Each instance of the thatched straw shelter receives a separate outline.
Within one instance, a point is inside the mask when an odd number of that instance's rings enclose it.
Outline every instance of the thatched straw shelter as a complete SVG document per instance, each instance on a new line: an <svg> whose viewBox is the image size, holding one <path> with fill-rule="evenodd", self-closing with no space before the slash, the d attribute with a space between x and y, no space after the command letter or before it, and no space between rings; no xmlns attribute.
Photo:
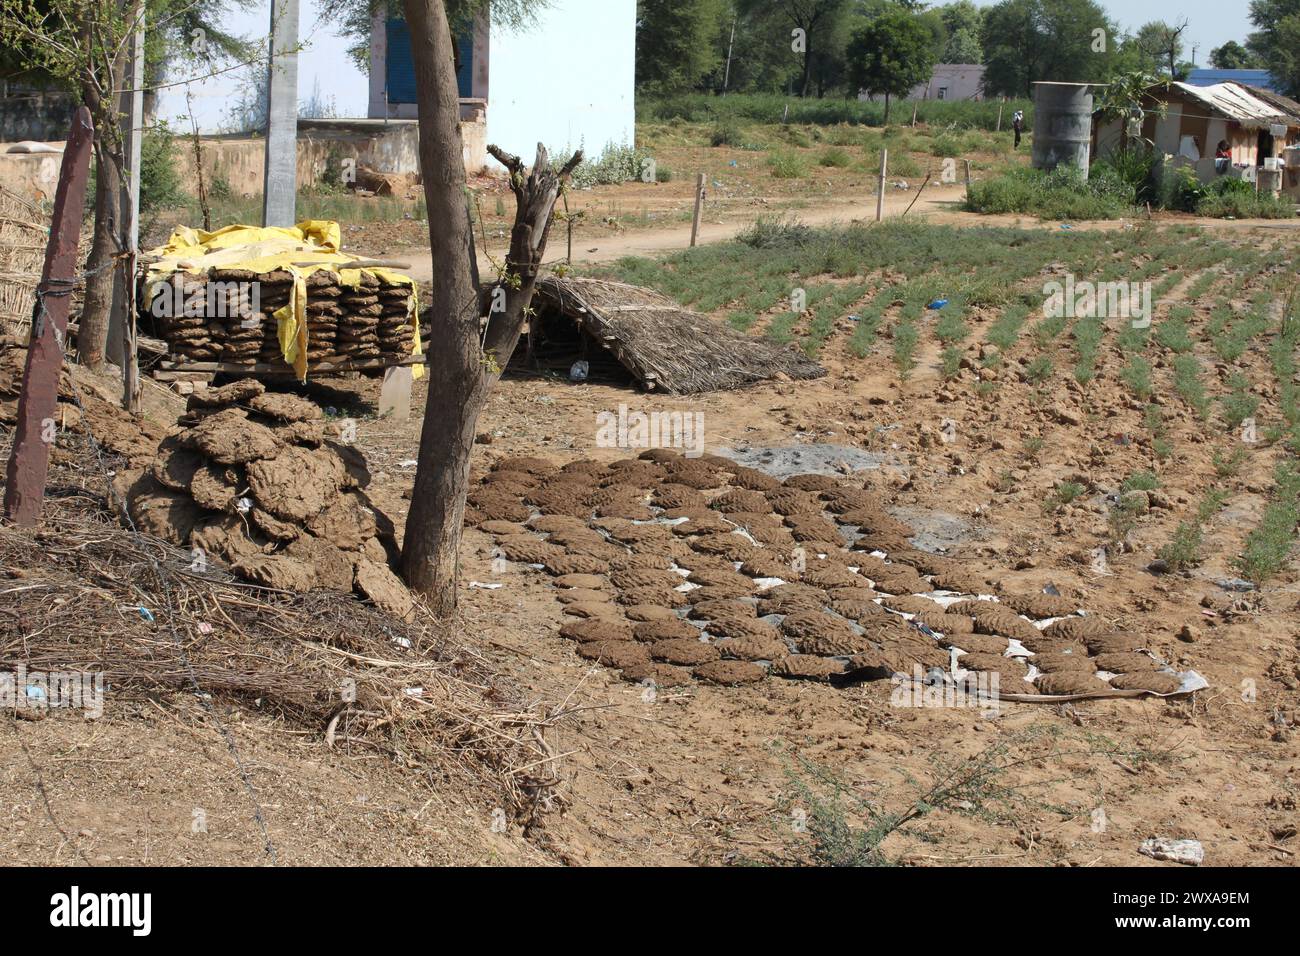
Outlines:
<svg viewBox="0 0 1300 956"><path fill-rule="evenodd" d="M15 192L0 186L0 335L11 334L25 336L35 302L35 289L41 274L48 235L48 219L35 204Z"/></svg>
<svg viewBox="0 0 1300 956"><path fill-rule="evenodd" d="M547 276L538 281L528 347L515 352L523 361L560 370L578 358L590 361L594 373L603 360L608 367L616 362L640 387L676 395L745 387L783 375L791 379L814 379L825 375L827 370L792 347L756 339L685 308L655 291L609 280Z"/></svg>

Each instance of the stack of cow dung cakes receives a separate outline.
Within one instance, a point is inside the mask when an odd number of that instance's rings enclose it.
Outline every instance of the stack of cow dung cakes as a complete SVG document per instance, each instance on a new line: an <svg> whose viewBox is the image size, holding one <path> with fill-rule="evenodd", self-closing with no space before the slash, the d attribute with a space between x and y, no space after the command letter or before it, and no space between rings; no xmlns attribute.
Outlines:
<svg viewBox="0 0 1300 956"><path fill-rule="evenodd" d="M169 352L178 358L193 361L215 361L224 345L224 327L209 322L207 300L208 284L205 277L188 275L178 271L162 281L151 286L149 294L141 299L141 306L154 320L158 334L168 343Z"/></svg>
<svg viewBox="0 0 1300 956"><path fill-rule="evenodd" d="M213 268L205 275L176 272L152 284L147 302L142 296L142 311L147 311L173 358L188 362L217 362L249 368L259 364L284 364L276 313L290 303L295 278L287 268L260 273L242 268ZM412 354L415 345L414 284L407 278L345 268L342 275L336 266L315 269L305 277L308 366L382 359L396 361Z"/></svg>
<svg viewBox="0 0 1300 956"><path fill-rule="evenodd" d="M338 274L323 268L308 275L305 282L307 296L305 310L308 332L308 344L307 359L309 365L339 360L339 322L344 312L339 301L343 291L338 282Z"/></svg>
<svg viewBox="0 0 1300 956"><path fill-rule="evenodd" d="M342 287L340 299L342 313L339 318L337 347L339 355L347 359L356 360L378 359L381 355L378 333L378 321L382 310L378 293L379 279L371 273L362 270L356 287Z"/></svg>
<svg viewBox="0 0 1300 956"><path fill-rule="evenodd" d="M221 330L223 343L216 360L228 364L251 367L262 361L267 335L277 342L276 323L268 316L287 302L292 284L292 276L286 271L258 273L251 270L232 268L213 268L209 274L208 298L216 302L217 308L208 310L211 317L208 327Z"/></svg>
<svg viewBox="0 0 1300 956"><path fill-rule="evenodd" d="M381 354L398 356L411 354L415 344L415 331L411 318L412 310L410 306L412 289L409 285L391 281L381 277L377 292L380 308L378 327L378 342Z"/></svg>

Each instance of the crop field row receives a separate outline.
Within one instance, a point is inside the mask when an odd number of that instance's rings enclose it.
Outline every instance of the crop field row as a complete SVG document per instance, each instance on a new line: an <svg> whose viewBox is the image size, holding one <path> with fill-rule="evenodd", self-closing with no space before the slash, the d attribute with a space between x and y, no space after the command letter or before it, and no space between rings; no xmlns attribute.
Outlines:
<svg viewBox="0 0 1300 956"><path fill-rule="evenodd" d="M1257 453L1265 453L1273 471L1267 508L1237 547L1234 566L1251 579L1276 574L1291 553L1300 501L1293 457L1300 449L1300 414L1295 351L1300 342L1300 318L1296 318L1297 253L1289 247L1230 242L1192 227L1143 226L1114 231L960 230L917 222L818 230L781 220L761 222L730 244L675 254L659 260L624 260L611 269L622 280L654 287L747 333L790 343L819 360L873 378L963 395L972 402L991 400L1010 389L1041 408L1068 394L1097 425L1107 416L1131 416L1122 438L1145 451L1153 491L1167 470L1185 467L1193 446L1211 445L1195 484L1195 503L1168 534L1166 561L1175 568L1191 567L1201 560L1206 529L1235 494L1230 484ZM1120 493L1109 514L1117 538L1122 539L1145 517L1136 485Z"/></svg>

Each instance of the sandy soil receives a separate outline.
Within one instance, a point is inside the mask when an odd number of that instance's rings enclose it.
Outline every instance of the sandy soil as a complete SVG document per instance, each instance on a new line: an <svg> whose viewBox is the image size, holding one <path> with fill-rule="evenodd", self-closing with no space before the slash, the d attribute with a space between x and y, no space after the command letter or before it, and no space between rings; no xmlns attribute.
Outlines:
<svg viewBox="0 0 1300 956"><path fill-rule="evenodd" d="M953 762L995 753L1000 767L984 813L959 801L905 826L882 843L887 858L915 865L1159 865L1136 852L1147 836L1195 838L1213 865L1295 865L1300 738L1296 735L1300 607L1294 567L1261 593L1241 596L1217 587L1264 504L1272 458L1260 455L1234 480L1232 504L1208 529L1206 564L1187 575L1152 576L1144 568L1197 497L1211 450L1185 416L1171 422L1182 468L1166 468L1168 509L1155 510L1100 572L1091 559L1105 510L1091 499L1046 518L1040 503L1056 482L1074 476L1098 489L1151 462L1143 447L1105 439L1140 430L1141 412L1112 389L1116 368L1104 365L1090 414L1061 414L1083 401L1072 389L1036 404L1027 387L1007 387L993 400L939 381L937 348L921 354L918 372L903 386L879 364L849 366L840 329L826 347L827 378L690 399L638 394L611 386L511 377L496 390L481 421L475 470L506 454L538 454L556 462L627 455L595 446L595 414L615 409L706 411L707 448L833 443L879 452L886 467L864 476L907 517L957 537L954 552L984 579L1028 592L1050 584L1116 624L1143 631L1167 660L1205 675L1211 687L1189 699L1101 701L1052 706L1005 703L999 713L894 706L883 682L847 688L773 680L748 688L697 686L653 694L579 658L557 631L565 619L544 576L519 565L493 568L491 537L468 531L461 558L464 631L533 699L582 707L553 740L567 782L541 836L494 832L486 795L442 792L376 758L325 750L318 736L286 731L271 717L225 708L282 863L488 863L715 864L798 859L816 771L833 776L859 805L850 818L907 809ZM259 863L267 860L248 797L221 735L195 703L172 699L90 723L67 714L0 730L0 797L10 809L0 842L16 862ZM359 419L358 441L370 459L376 502L395 517L405 517L420 424L374 418L377 389L371 382L335 382L312 390L317 399ZM582 256L604 258L681 246L680 227L594 240ZM809 223L869 217L875 204L840 202L800 214ZM743 222L707 222L704 241L725 240ZM962 220L938 194L921 198L936 218ZM944 418L959 422L958 441L940 446L936 432ZM1041 455L1027 459L1021 446L1028 433L1044 439ZM195 810L203 810L208 833L194 833ZM1246 357L1264 379L1267 356ZM891 195L891 213L911 199Z"/></svg>

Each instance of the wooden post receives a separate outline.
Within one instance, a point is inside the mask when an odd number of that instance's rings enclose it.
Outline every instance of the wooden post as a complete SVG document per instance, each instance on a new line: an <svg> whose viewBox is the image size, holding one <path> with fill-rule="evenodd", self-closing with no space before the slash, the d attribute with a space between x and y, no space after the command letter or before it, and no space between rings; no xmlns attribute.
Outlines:
<svg viewBox="0 0 1300 956"><path fill-rule="evenodd" d="M967 196L969 196L969 191L971 183L971 161L968 159L964 159L964 173Z"/></svg>
<svg viewBox="0 0 1300 956"><path fill-rule="evenodd" d="M915 100L914 103L912 116L911 123L911 127L914 129L916 126L918 111L918 104Z"/></svg>
<svg viewBox="0 0 1300 956"><path fill-rule="evenodd" d="M690 246L696 247L702 214L705 191L705 174L700 173L697 178L694 210Z"/></svg>
<svg viewBox="0 0 1300 956"><path fill-rule="evenodd" d="M7 466L4 515L20 527L34 527L40 515L51 447L57 435L56 409L71 294L74 286L80 228L86 191L93 131L90 112L84 105L76 111L64 153L41 280L38 285L12 449Z"/></svg>
<svg viewBox="0 0 1300 956"><path fill-rule="evenodd" d="M886 182L887 170L888 150L882 147L881 154L881 163L879 175L877 203L876 220L878 222L883 221L884 211Z"/></svg>
<svg viewBox="0 0 1300 956"><path fill-rule="evenodd" d="M120 188L120 234L124 253L114 272L113 296L106 342L106 359L120 365L123 376L123 408L132 413L139 412L139 373L135 337L135 296L134 277L139 240L140 167L144 119L143 98L144 76L145 11L142 4L137 12L138 17L127 43L126 89L119 94L123 154L126 165Z"/></svg>
<svg viewBox="0 0 1300 956"><path fill-rule="evenodd" d="M130 77L129 108L125 110L125 147L129 170L123 185L122 211L126 248L118 276L120 299L115 295L114 310L121 324L121 356L123 380L123 408L131 414L139 415L141 387L139 373L137 328L136 273L139 244L140 165L144 122L143 92L145 72L145 13L142 5L130 42Z"/></svg>
<svg viewBox="0 0 1300 956"><path fill-rule="evenodd" d="M1003 111L1004 105L1002 101L999 101L999 105L996 129L996 132L1000 133L1002 123Z"/></svg>

